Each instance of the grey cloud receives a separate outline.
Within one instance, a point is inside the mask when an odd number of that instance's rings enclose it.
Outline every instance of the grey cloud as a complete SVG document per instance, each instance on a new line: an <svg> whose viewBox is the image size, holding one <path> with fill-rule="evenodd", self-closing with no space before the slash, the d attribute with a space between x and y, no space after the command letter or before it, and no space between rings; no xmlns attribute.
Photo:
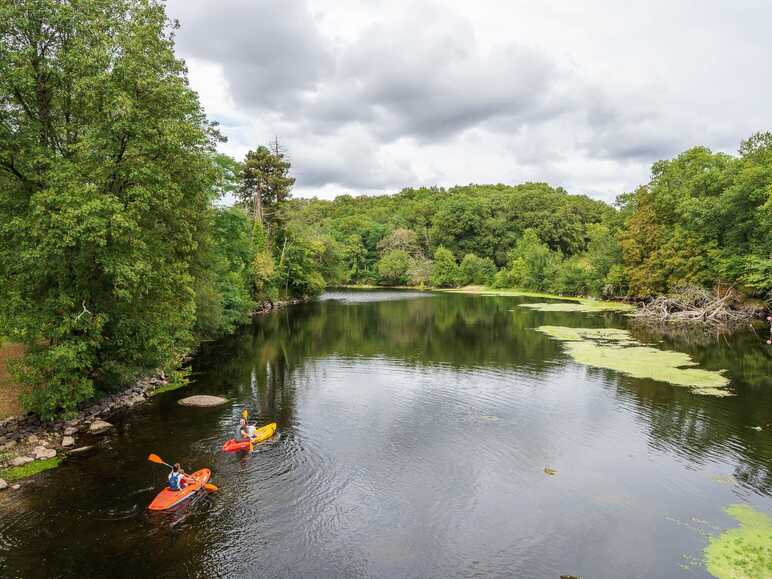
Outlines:
<svg viewBox="0 0 772 579"><path fill-rule="evenodd" d="M578 192L609 191L625 180L644 178L648 165L699 143L733 151L740 140L772 120L766 97L770 81L757 73L769 62L761 21L768 10L757 5L752 16L728 8L729 20L724 23L721 3L714 3L712 11L701 11L698 3L671 12L666 2L634 7L597 3L578 9L549 5L531 21L543 27L529 37L527 31L499 33L492 41L473 17L471 4L427 1L357 3L356 15L364 19L339 37L334 22L325 24L303 0L170 0L169 14L181 20L177 49L181 55L221 66L236 112L225 120L235 149L250 148L279 134L291 151L299 187L311 188L334 184L353 189L380 190L421 183L419 176L435 175L452 182L529 178L535 180L554 179L580 187ZM527 20L539 5L520 15L514 3L490 3L480 8ZM742 51L767 60L755 67ZM696 18L708 35L686 25ZM747 25L748 39L736 32ZM715 79L705 68L716 67ZM592 22L593 38L585 34ZM488 146L494 154L479 153Z"/></svg>
<svg viewBox="0 0 772 579"><path fill-rule="evenodd" d="M181 27L177 35L177 49L184 55L222 64L234 99L240 104L260 107L273 106L285 106L296 101L302 92L312 90L322 78L332 71L334 63L329 45L321 35L313 18L302 0L231 0L214 3L208 0L172 0L167 8L171 16L180 18ZM219 9L211 9L215 3Z"/></svg>

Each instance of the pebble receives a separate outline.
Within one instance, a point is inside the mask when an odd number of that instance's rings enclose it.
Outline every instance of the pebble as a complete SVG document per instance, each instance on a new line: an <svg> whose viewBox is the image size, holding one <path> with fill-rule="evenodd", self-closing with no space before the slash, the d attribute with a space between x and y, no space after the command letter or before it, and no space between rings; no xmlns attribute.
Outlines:
<svg viewBox="0 0 772 579"><path fill-rule="evenodd" d="M4 479L0 479L0 490L4 490L8 488L9 485L8 484Z"/></svg>
<svg viewBox="0 0 772 579"><path fill-rule="evenodd" d="M34 461L34 459L30 457L26 456L17 456L11 460L10 464L15 467L24 465Z"/></svg>
<svg viewBox="0 0 772 579"><path fill-rule="evenodd" d="M75 439L71 436L64 436L61 442L61 446L64 447L69 447L74 445L75 443Z"/></svg>
<svg viewBox="0 0 772 579"><path fill-rule="evenodd" d="M73 426L71 426L64 429L63 434L65 436L72 436L77 433L77 428Z"/></svg>
<svg viewBox="0 0 772 579"><path fill-rule="evenodd" d="M13 490L17 490L22 486L19 484L15 484L10 487L12 491Z"/></svg>
<svg viewBox="0 0 772 579"><path fill-rule="evenodd" d="M107 422L100 419L96 419L89 427L89 432L94 433L100 433L112 428L113 425Z"/></svg>

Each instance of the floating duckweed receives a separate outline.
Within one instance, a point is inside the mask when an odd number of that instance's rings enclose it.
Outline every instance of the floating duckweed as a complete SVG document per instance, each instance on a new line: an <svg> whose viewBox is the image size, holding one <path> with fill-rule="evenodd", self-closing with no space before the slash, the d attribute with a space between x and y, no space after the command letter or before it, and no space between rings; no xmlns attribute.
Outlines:
<svg viewBox="0 0 772 579"><path fill-rule="evenodd" d="M772 518L754 510L748 505L736 504L728 507L724 510L740 523L740 527L727 530L717 537L711 537L710 542L704 551L707 571L717 578L747 579L772 578Z"/></svg>
<svg viewBox="0 0 772 579"><path fill-rule="evenodd" d="M646 378L691 388L695 394L718 396L731 396L730 392L725 389L730 381L719 372L694 368L697 364L685 353L663 350L643 345L632 338L628 331L619 329L591 328L574 328L555 326L540 326L537 330L565 343L566 350L576 362L592 366L614 370L638 378Z"/></svg>
<svg viewBox="0 0 772 579"><path fill-rule="evenodd" d="M596 300L581 299L577 302L569 303L565 302L520 304L520 307L528 308L543 312L573 312L588 313L608 311L630 311L634 309L632 305L619 302L615 302Z"/></svg>

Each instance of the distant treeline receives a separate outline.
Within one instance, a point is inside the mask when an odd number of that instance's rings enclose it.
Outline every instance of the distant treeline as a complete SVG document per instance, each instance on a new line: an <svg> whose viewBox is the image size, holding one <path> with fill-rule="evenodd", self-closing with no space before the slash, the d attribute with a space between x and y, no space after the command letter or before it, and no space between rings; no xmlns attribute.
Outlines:
<svg viewBox="0 0 772 579"><path fill-rule="evenodd" d="M395 195L337 197L334 201L293 199L291 221L332 241L332 249L341 263L332 282L445 287L476 284L532 289L564 294L645 297L662 294L685 284L711 287L719 283L735 286L747 295L769 299L772 288L772 133L759 133L741 144L738 156L712 152L704 147L691 148L673 159L654 163L650 182L631 193L621 194L613 206L542 183L515 185L473 185L448 188L406 189Z"/></svg>

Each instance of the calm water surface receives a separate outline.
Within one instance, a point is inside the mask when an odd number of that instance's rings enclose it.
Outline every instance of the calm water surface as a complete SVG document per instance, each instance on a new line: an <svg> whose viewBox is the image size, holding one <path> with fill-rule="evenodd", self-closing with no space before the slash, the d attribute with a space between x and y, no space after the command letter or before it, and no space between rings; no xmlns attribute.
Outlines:
<svg viewBox="0 0 772 579"><path fill-rule="evenodd" d="M509 577L558 578L562 573L590 578L707 578L700 562L707 535L736 524L721 509L741 501L770 514L772 506L772 355L753 332L718 341L700 336L667 337L633 327L637 338L689 353L706 369L726 369L736 396L729 398L700 397L684 389L573 363L558 343L532 329L543 324L588 327L627 327L628 320L616 314L542 313L516 307L524 298L377 291L327 293L320 301L275 312L223 342L208 345L193 363L194 385L165 395L115 420L116 426L92 454L74 458L15 493L0 495L0 577ZM209 466L221 491L172 515L150 516L145 508L165 481L166 470L145 460L150 451L192 469ZM279 435L248 456L219 453L245 403L259 423L278 421ZM194 392L225 395L232 403L215 409L182 408L175 401Z"/></svg>

